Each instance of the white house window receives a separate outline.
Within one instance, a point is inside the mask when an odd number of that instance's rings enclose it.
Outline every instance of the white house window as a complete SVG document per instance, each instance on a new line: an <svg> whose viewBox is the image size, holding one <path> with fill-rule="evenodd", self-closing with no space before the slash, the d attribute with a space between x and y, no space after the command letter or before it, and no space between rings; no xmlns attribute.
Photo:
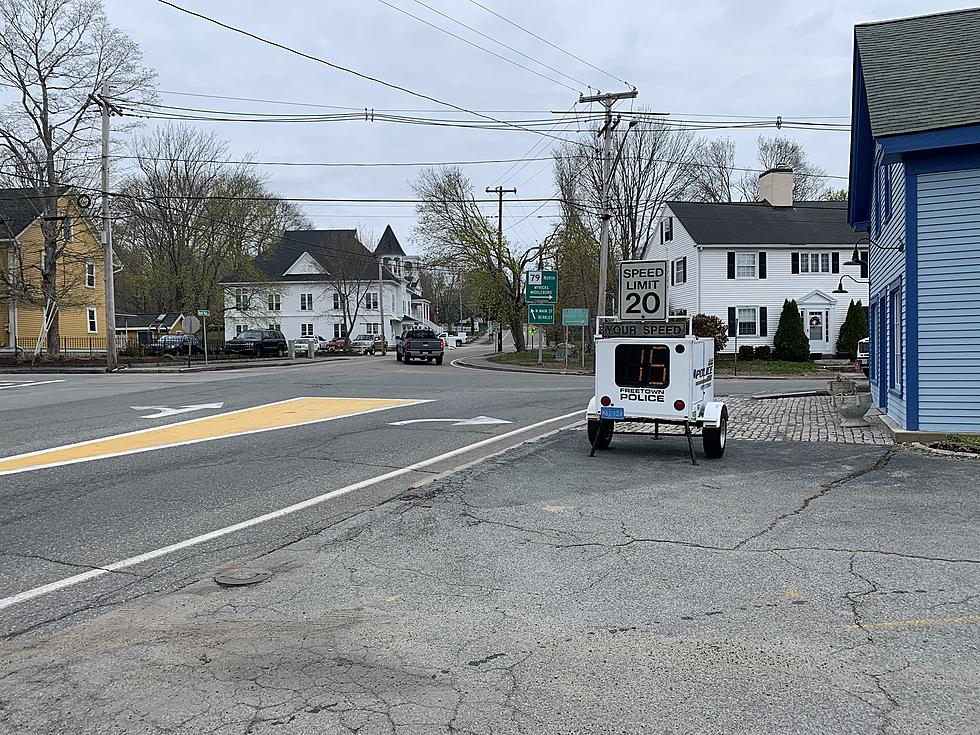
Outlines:
<svg viewBox="0 0 980 735"><path fill-rule="evenodd" d="M672 281L673 285L680 285L686 283L686 258L680 258L672 261L673 276Z"/></svg>
<svg viewBox="0 0 980 735"><path fill-rule="evenodd" d="M759 332L758 321L758 316L759 312L758 307L750 306L740 306L736 308L736 313L738 336L757 336Z"/></svg>
<svg viewBox="0 0 980 735"><path fill-rule="evenodd" d="M333 323L333 339L340 339L343 335L342 329L342 325L338 323Z"/></svg>
<svg viewBox="0 0 980 735"><path fill-rule="evenodd" d="M236 330L236 334L240 334L245 331L249 328L247 324L237 324L235 328Z"/></svg>
<svg viewBox="0 0 980 735"><path fill-rule="evenodd" d="M831 260L830 253L799 253L799 269L800 273L831 273Z"/></svg>
<svg viewBox="0 0 980 735"><path fill-rule="evenodd" d="M309 311L313 310L313 294L309 293L300 294L300 310L305 311Z"/></svg>
<svg viewBox="0 0 980 735"><path fill-rule="evenodd" d="M365 326L366 333L370 335L380 335L380 323L367 323Z"/></svg>
<svg viewBox="0 0 980 735"><path fill-rule="evenodd" d="M87 327L89 333L98 333L97 316L97 310L93 307L87 307Z"/></svg>
<svg viewBox="0 0 980 735"><path fill-rule="evenodd" d="M341 299L340 294L335 292L333 295L333 310L341 310Z"/></svg>
<svg viewBox="0 0 980 735"><path fill-rule="evenodd" d="M669 216L661 222L662 230L662 242L670 242L673 238L673 218Z"/></svg>
<svg viewBox="0 0 980 735"><path fill-rule="evenodd" d="M282 325L279 323L269 323L268 327L266 327L270 330L277 331L282 331Z"/></svg>
<svg viewBox="0 0 980 735"><path fill-rule="evenodd" d="M242 311L246 309L248 305L249 297L245 288L235 288L235 308L240 311Z"/></svg>
<svg viewBox="0 0 980 735"><path fill-rule="evenodd" d="M302 323L301 326L301 337L310 337L314 336L314 323Z"/></svg>
<svg viewBox="0 0 980 735"><path fill-rule="evenodd" d="M271 311L277 311L281 310L281 295L278 293L270 293L268 296L268 309Z"/></svg>
<svg viewBox="0 0 980 735"><path fill-rule="evenodd" d="M96 288L96 267L94 262L86 262L86 287L91 288Z"/></svg>
<svg viewBox="0 0 980 735"><path fill-rule="evenodd" d="M378 293L372 292L368 292L365 296L365 308L371 310L376 310L379 308L379 304Z"/></svg>
<svg viewBox="0 0 980 735"><path fill-rule="evenodd" d="M740 279L744 278L748 279L757 278L757 253L751 252L736 252L736 277Z"/></svg>

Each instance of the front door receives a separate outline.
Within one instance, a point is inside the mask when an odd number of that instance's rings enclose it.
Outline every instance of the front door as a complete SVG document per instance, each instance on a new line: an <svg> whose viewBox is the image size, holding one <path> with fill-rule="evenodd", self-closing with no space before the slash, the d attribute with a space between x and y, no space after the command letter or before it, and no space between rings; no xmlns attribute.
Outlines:
<svg viewBox="0 0 980 735"><path fill-rule="evenodd" d="M825 310L806 309L805 314L805 323L807 335L810 345L810 352L813 354L824 354L829 352L829 332L828 315Z"/></svg>

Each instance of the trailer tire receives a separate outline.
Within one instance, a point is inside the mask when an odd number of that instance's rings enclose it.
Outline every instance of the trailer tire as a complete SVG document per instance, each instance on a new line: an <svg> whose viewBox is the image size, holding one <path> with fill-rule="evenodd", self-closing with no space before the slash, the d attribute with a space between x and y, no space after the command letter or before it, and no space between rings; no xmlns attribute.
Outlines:
<svg viewBox="0 0 980 735"><path fill-rule="evenodd" d="M722 457L725 451L727 440L727 434L728 414L727 407L722 409L718 428L711 428L705 427L702 432L703 436L703 447L705 455L708 459L718 459Z"/></svg>
<svg viewBox="0 0 980 735"><path fill-rule="evenodd" d="M614 431L614 422L606 420L589 420L587 423L587 433L590 445L594 444L597 449L604 450L608 449L611 443Z"/></svg>

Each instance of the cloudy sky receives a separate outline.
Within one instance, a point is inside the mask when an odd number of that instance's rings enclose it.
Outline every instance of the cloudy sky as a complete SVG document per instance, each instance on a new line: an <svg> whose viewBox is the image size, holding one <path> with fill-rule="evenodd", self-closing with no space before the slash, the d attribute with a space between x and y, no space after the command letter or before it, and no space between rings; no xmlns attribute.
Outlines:
<svg viewBox="0 0 980 735"><path fill-rule="evenodd" d="M176 0L177 4L321 58L467 109L506 119L541 119L572 107L580 92L620 90L624 79L640 91L634 104L685 119L698 116L826 119L846 123L849 110L853 24L963 7L929 0L828 0L824 2L686 2L654 0L480 0L481 4L589 63L585 63L519 30L469 0ZM370 108L429 118L474 119L412 96L273 48L150 0L104 0L110 20L141 44L147 64L158 72L161 103L179 107L267 114L322 115ZM195 122L228 141L231 153L259 161L356 163L464 161L547 157L554 141L531 132L359 121L291 123ZM288 167L262 166L274 190L286 197L409 199L414 168ZM464 167L478 191L499 184L518 188L518 196L506 208L507 237L528 244L541 240L553 221L554 205L519 201L552 196L551 164L544 160L515 164L475 164ZM304 208L317 228L366 227L379 234L389 222L408 247L414 222L412 205L305 204ZM833 131L791 131L815 160L833 176L847 174L848 133ZM753 166L756 131L732 130L713 133L736 138L740 166ZM399 8L547 75L551 80L514 66L395 9ZM434 13L433 8L553 68L538 65ZM266 102L194 97L187 93L276 101ZM574 136L576 125L554 133Z"/></svg>

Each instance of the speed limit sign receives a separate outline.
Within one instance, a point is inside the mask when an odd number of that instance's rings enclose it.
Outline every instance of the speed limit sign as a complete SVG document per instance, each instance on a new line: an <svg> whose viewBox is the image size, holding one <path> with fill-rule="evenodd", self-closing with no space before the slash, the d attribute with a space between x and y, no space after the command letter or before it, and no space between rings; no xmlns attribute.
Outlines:
<svg viewBox="0 0 980 735"><path fill-rule="evenodd" d="M641 320L662 321L667 319L667 261L623 261L620 265L618 298L620 320Z"/></svg>

